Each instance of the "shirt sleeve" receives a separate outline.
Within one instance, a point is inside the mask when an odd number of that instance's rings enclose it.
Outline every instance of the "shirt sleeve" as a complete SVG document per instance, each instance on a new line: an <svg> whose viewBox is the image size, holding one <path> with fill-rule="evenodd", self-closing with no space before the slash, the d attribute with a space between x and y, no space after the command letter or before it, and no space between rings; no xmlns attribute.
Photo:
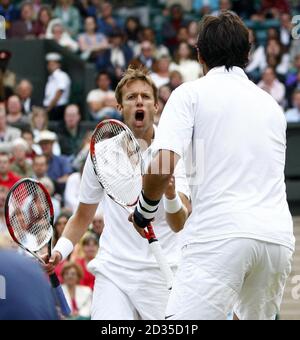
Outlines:
<svg viewBox="0 0 300 340"><path fill-rule="evenodd" d="M184 194L189 200L191 196L190 188L189 185L183 160L181 159L180 159L177 164L174 172L175 182L176 192Z"/></svg>
<svg viewBox="0 0 300 340"><path fill-rule="evenodd" d="M189 89L188 84L184 84L175 90L170 97L164 109L155 137L153 147L153 151L164 150L169 150L174 152L182 158L189 145L190 145L193 133L195 104L191 91Z"/></svg>
<svg viewBox="0 0 300 340"><path fill-rule="evenodd" d="M81 180L79 199L80 202L86 204L97 204L103 199L104 193L104 189L103 189L98 181L94 171L91 159L89 154L86 161Z"/></svg>
<svg viewBox="0 0 300 340"><path fill-rule="evenodd" d="M65 91L67 90L70 84L70 82L67 75L61 72L62 73L59 73L55 74L56 82L57 85L58 83L58 90Z"/></svg>

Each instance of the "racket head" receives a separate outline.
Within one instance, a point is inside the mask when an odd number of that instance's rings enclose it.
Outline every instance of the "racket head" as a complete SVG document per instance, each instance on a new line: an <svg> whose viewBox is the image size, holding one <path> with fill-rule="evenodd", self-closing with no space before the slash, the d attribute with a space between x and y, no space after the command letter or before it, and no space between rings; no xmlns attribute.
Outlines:
<svg viewBox="0 0 300 340"><path fill-rule="evenodd" d="M108 196L116 202L124 207L131 208L136 204L140 193L142 189L142 180L143 160L139 145L132 132L124 123L112 119L108 119L99 123L93 133L90 146L90 153L95 173L99 182L105 190Z"/></svg>
<svg viewBox="0 0 300 340"><path fill-rule="evenodd" d="M54 210L50 196L46 188L38 181L31 179L22 179L15 184L8 193L5 204L5 217L8 230L11 236L16 243L30 252L36 252L38 251L51 241L53 234L53 228Z"/></svg>

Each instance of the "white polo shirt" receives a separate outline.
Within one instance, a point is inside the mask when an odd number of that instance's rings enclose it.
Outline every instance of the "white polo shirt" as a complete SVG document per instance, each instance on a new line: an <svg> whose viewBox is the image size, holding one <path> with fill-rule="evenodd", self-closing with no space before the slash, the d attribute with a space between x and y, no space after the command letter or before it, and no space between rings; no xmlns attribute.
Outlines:
<svg viewBox="0 0 300 340"><path fill-rule="evenodd" d="M89 268L95 273L99 272L109 277L111 269L120 271L125 268L131 270L139 271L143 275L144 271L153 268L158 268L158 265L152 253L147 240L143 239L133 227L132 223L128 221L128 212L106 195L104 190L99 183L96 177L91 160L89 155L86 162L82 176L81 182L79 199L81 203L88 204L96 204L101 203L103 210L104 222L105 226L100 239L100 247L99 252L95 260L91 261ZM170 228L166 221L163 203L161 201L153 226L157 237L170 265L174 266L178 265L180 254L180 243L178 240L179 234L175 234ZM180 162L176 168L175 174L176 190L190 197L189 187L186 179L183 162Z"/></svg>
<svg viewBox="0 0 300 340"><path fill-rule="evenodd" d="M281 108L271 96L252 83L241 68L235 67L228 71L223 67L213 69L204 77L196 81L183 84L173 92L163 112L153 146L155 150L162 149L171 150L185 158L190 144L192 151L192 161L197 164L197 173L190 182L193 211L184 228L182 236L183 245L237 237L251 238L282 245L294 249L293 225L287 202L284 174L286 146L286 120Z"/></svg>
<svg viewBox="0 0 300 340"><path fill-rule="evenodd" d="M47 83L45 89L45 95L43 103L44 106L47 107L49 106L51 102L54 98L56 94L59 90L63 91L62 95L59 100L56 106L60 106L68 104L69 100L70 92L71 82L70 78L67 73L63 72L61 69L57 69L50 75L49 75Z"/></svg>

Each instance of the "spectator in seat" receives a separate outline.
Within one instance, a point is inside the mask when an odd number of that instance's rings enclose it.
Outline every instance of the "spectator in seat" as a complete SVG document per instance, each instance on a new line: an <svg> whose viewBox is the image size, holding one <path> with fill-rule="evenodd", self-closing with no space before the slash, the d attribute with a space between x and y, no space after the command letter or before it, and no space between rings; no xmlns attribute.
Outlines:
<svg viewBox="0 0 300 340"><path fill-rule="evenodd" d="M77 8L72 5L72 0L59 0L57 5L54 10L54 17L55 17L61 20L64 27L66 27L69 33L73 38L77 37L78 34L81 26L81 20L79 12Z"/></svg>
<svg viewBox="0 0 300 340"><path fill-rule="evenodd" d="M4 17L6 21L6 28L9 30L13 22L14 22L18 20L20 15L19 10L18 10L16 5L12 3L14 1L8 0L2 0L0 3L0 15Z"/></svg>
<svg viewBox="0 0 300 340"><path fill-rule="evenodd" d="M104 227L104 222L103 213L97 211L95 216L89 229L89 231L95 235L96 235L97 239L99 240L102 234Z"/></svg>
<svg viewBox="0 0 300 340"><path fill-rule="evenodd" d="M286 115L286 119L288 123L300 123L300 89L296 89L293 95L293 108L287 111L285 115Z"/></svg>
<svg viewBox="0 0 300 340"><path fill-rule="evenodd" d="M287 52L291 44L292 38L291 32L293 27L291 15L288 13L281 13L280 16L280 38L281 44L286 48Z"/></svg>
<svg viewBox="0 0 300 340"><path fill-rule="evenodd" d="M33 160L36 156L37 155L34 149L33 150L34 141L34 137L33 132L29 129L23 129L22 132L21 137L27 142L28 148L26 154L26 158L30 163L31 165L33 162Z"/></svg>
<svg viewBox="0 0 300 340"><path fill-rule="evenodd" d="M109 94L105 95L102 101L102 108L97 112L93 114L93 118L97 120L97 121L101 121L107 119L111 119L122 120L122 116L116 107L117 107L117 102L114 94Z"/></svg>
<svg viewBox="0 0 300 340"><path fill-rule="evenodd" d="M52 39L59 45L65 48L74 53L78 52L79 46L76 40L72 39L70 35L66 30L62 23L58 22L53 25L51 30L52 34Z"/></svg>
<svg viewBox="0 0 300 340"><path fill-rule="evenodd" d="M54 181L56 188L56 192L63 193L67 179L72 171L70 163L68 159L64 156L55 156L53 153L53 145L56 140L56 135L52 132L47 130L40 133L40 138L39 143L41 147L43 154L46 156L48 164L48 171L47 175Z"/></svg>
<svg viewBox="0 0 300 340"><path fill-rule="evenodd" d="M250 79L254 81L256 83L261 79L261 75L263 72L266 66L266 61L265 50L264 46L260 45L257 40L256 34L254 30L250 29L249 32L249 39L251 44L251 48L249 56L249 63L246 68L246 71Z"/></svg>
<svg viewBox="0 0 300 340"><path fill-rule="evenodd" d="M201 76L203 76L203 70L199 63L195 60L192 59L192 51L190 47L187 42L181 42L178 47L177 51L176 51L174 60L175 61L170 64L170 71L177 71L181 73L184 82L196 80L197 79Z"/></svg>
<svg viewBox="0 0 300 340"><path fill-rule="evenodd" d="M0 152L10 152L11 148L11 145L12 141L21 136L21 132L18 128L12 127L7 123L7 119L6 112L4 104L3 104L1 105L0 106Z"/></svg>
<svg viewBox="0 0 300 340"><path fill-rule="evenodd" d="M102 52L110 47L108 41L107 37L102 33L96 32L97 28L96 19L93 17L87 17L85 20L85 31L79 35L78 42L81 53L81 57L83 60L96 61L97 56L101 55Z"/></svg>
<svg viewBox="0 0 300 340"><path fill-rule="evenodd" d="M146 67L149 71L153 71L153 66L156 61L154 54L155 53L155 49L153 43L149 41L145 40L146 41L142 41L140 45L141 49L141 53L134 59L129 63L134 66L137 67L143 66Z"/></svg>
<svg viewBox="0 0 300 340"><path fill-rule="evenodd" d="M35 106L32 108L31 123L30 121L32 131L34 135L34 143L33 147L34 151L38 154L42 154L42 151L38 143L39 139L40 133L45 130L48 130L48 116L46 110L41 107ZM58 156L61 155L61 150L59 145L57 141L56 141L53 146L53 153Z"/></svg>
<svg viewBox="0 0 300 340"><path fill-rule="evenodd" d="M176 89L178 87L184 83L182 74L178 71L175 70L170 73L170 81L168 85L169 85L172 91Z"/></svg>
<svg viewBox="0 0 300 340"><path fill-rule="evenodd" d="M39 180L43 178L47 177L48 167L47 159L45 155L38 155L34 158L32 167L33 169L33 178Z"/></svg>
<svg viewBox="0 0 300 340"><path fill-rule="evenodd" d="M98 31L106 36L111 36L111 35L116 29L120 29L123 27L122 26L119 19L118 18L113 16L113 8L110 2L108 1L104 1L100 6L100 18L99 18L97 23L98 29Z"/></svg>
<svg viewBox="0 0 300 340"><path fill-rule="evenodd" d="M6 153L0 153L0 186L4 186L8 188L9 190L19 179L20 181L20 177L19 177L11 171L10 166L10 162L9 155Z"/></svg>
<svg viewBox="0 0 300 340"><path fill-rule="evenodd" d="M29 115L32 111L32 107L36 104L32 98L33 91L33 87L32 83L28 80L26 79L22 79L18 84L16 89L16 93L20 99L21 101L22 107L22 111L25 115Z"/></svg>
<svg viewBox="0 0 300 340"><path fill-rule="evenodd" d="M154 31L153 29L149 27L145 27L141 32L141 42L146 41L150 41L152 44L154 48L154 55L155 59L159 59L162 56L167 56L171 55L169 50L166 46L162 44L158 44L156 40L156 36ZM140 54L141 52L141 44L140 44L136 46L134 50L134 54L135 56Z"/></svg>
<svg viewBox="0 0 300 340"><path fill-rule="evenodd" d="M7 105L7 121L11 126L20 127L28 126L29 124L29 120L28 116L25 116L22 111L22 104L20 99L17 95L13 95L8 98Z"/></svg>
<svg viewBox="0 0 300 340"><path fill-rule="evenodd" d="M88 267L89 262L93 260L96 256L99 248L99 243L98 239L93 233L87 232L83 237L81 241L81 248L83 256L80 258L76 259L76 263L79 264L82 269L83 273L83 277L80 282L81 285L89 287L93 290L94 286L95 278L93 274L89 272Z"/></svg>
<svg viewBox="0 0 300 340"><path fill-rule="evenodd" d="M112 83L110 75L105 71L101 71L97 76L96 85L97 83L97 89L90 91L87 97L87 103L89 107L89 112L93 119L97 120L97 112L99 112L103 107L103 101L105 97L107 94L114 95L114 91L111 90L111 83Z"/></svg>
<svg viewBox="0 0 300 340"><path fill-rule="evenodd" d="M71 308L71 316L75 319L89 319L91 316L92 290L88 287L83 286L79 284L81 279L83 275L82 271L79 265L75 263L66 263L62 270L63 285L62 287L68 303Z"/></svg>
<svg viewBox="0 0 300 340"><path fill-rule="evenodd" d="M163 25L162 30L162 34L164 41L165 45L168 47L172 54L175 50L178 42L177 39L177 35L181 27L186 26L187 26L188 22L184 19L184 14L182 6L178 4L175 4L171 6L170 11L170 19L166 21Z"/></svg>
<svg viewBox="0 0 300 340"><path fill-rule="evenodd" d="M164 85L168 84L170 80L170 58L167 56L163 56L159 59L158 59L154 67L154 71L151 75L151 77L155 84L157 88L159 88Z"/></svg>
<svg viewBox="0 0 300 340"><path fill-rule="evenodd" d="M293 106L292 99L293 94L295 90L295 89L300 88L300 54L298 54L295 58L292 67L291 67L289 72L286 76L286 80L285 85L286 85L287 93L288 107L292 107Z"/></svg>
<svg viewBox="0 0 300 340"><path fill-rule="evenodd" d="M127 37L128 45L134 50L139 41L141 33L142 27L139 18L131 16L126 19L125 26L124 30Z"/></svg>
<svg viewBox="0 0 300 340"><path fill-rule="evenodd" d="M109 40L111 47L111 49L105 51L97 60L97 66L99 71L107 70L112 77L113 82L116 83L121 79L123 73L128 66L133 57L133 53L130 47L125 43L125 39L124 34L121 30L117 29L113 31L109 36Z"/></svg>
<svg viewBox="0 0 300 340"><path fill-rule="evenodd" d="M58 216L54 225L54 231L53 244L55 247L55 245L57 241L61 236L69 219L70 219L71 215L72 214L65 210L64 211L63 210L59 216Z"/></svg>
<svg viewBox="0 0 300 340"><path fill-rule="evenodd" d="M285 79L285 77L289 69L290 59L289 53L285 53L284 46L280 43L281 42L277 39L272 38L268 40L265 53L266 53L266 64L269 66L273 67L276 71L277 74L283 79Z"/></svg>
<svg viewBox="0 0 300 340"><path fill-rule="evenodd" d="M51 198L52 204L53 204L54 214L54 224L61 212L61 203L59 199L54 195L55 193L55 188L54 184L50 178L48 177L44 177L40 179L41 184L43 184L47 190Z"/></svg>
<svg viewBox="0 0 300 340"><path fill-rule="evenodd" d="M37 20L35 23L34 28L34 35L40 39L45 39L48 26L52 19L52 11L50 7L45 5L41 7L38 13Z"/></svg>
<svg viewBox="0 0 300 340"><path fill-rule="evenodd" d="M64 115L64 121L62 125L57 129L58 138L61 149L62 154L74 158L79 151L85 134L85 131L81 128L80 124L81 116L79 108L77 105L71 104L66 107Z"/></svg>
<svg viewBox="0 0 300 340"><path fill-rule="evenodd" d="M267 67L263 74L262 81L259 82L258 86L268 93L277 101L279 105L284 105L285 95L285 86L279 81L273 68Z"/></svg>
<svg viewBox="0 0 300 340"><path fill-rule="evenodd" d="M34 38L35 34L34 33L34 27L35 23L34 16L34 11L33 6L31 2L27 1L22 4L21 9L21 19L12 23L11 28L8 33L9 38L17 38L21 39L30 38Z"/></svg>
<svg viewBox="0 0 300 340"><path fill-rule="evenodd" d="M11 164L11 169L14 173L20 177L25 178L32 177L34 173L33 174L32 164L28 161L26 156L28 149L28 145L26 141L22 138L17 138L19 139L14 140L12 144L12 151L13 161Z"/></svg>

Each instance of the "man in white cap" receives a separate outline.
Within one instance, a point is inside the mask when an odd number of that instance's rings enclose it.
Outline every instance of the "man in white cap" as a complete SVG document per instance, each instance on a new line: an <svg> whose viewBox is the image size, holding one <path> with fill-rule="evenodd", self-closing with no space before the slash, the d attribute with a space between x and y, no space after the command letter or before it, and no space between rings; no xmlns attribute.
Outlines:
<svg viewBox="0 0 300 340"><path fill-rule="evenodd" d="M62 193L64 190L66 182L68 178L72 171L71 165L66 156L57 156L53 154L53 145L56 140L56 134L50 131L46 130L40 133L39 143L41 147L44 156L46 156L48 164L48 170L47 175L54 181L57 191Z"/></svg>
<svg viewBox="0 0 300 340"><path fill-rule="evenodd" d="M50 53L46 55L47 66L49 73L48 80L45 89L45 93L44 100L43 104L47 111L49 116L49 120L62 120L65 107L68 103L70 94L71 80L67 73L61 70L61 62L62 58L60 54L56 53Z"/></svg>

